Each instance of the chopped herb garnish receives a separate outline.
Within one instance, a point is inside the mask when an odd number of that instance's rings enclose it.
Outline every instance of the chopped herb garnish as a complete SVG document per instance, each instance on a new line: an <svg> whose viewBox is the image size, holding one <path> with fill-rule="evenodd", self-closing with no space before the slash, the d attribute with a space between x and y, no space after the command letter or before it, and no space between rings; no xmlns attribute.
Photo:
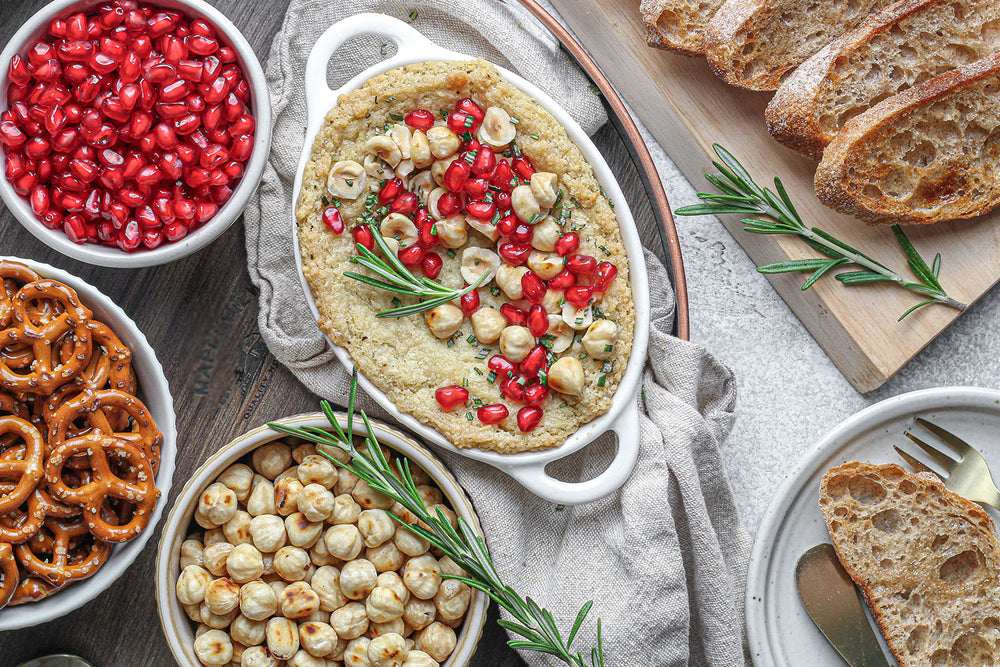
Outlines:
<svg viewBox="0 0 1000 667"><path fill-rule="evenodd" d="M389 116L392 120L397 121L402 121L404 120L404 116L400 114L394 113L390 113Z"/></svg>
<svg viewBox="0 0 1000 667"><path fill-rule="evenodd" d="M613 363L609 360L604 362L601 372L604 373L609 373L612 371L613 367Z"/></svg>
<svg viewBox="0 0 1000 667"><path fill-rule="evenodd" d="M568 405L569 404L565 401L563 401L560 405L559 407L567 407Z"/></svg>
<svg viewBox="0 0 1000 667"><path fill-rule="evenodd" d="M611 253L604 245L600 245L599 248L606 256L610 256L612 254Z"/></svg>
<svg viewBox="0 0 1000 667"><path fill-rule="evenodd" d="M487 376L487 381L492 384L496 381L497 375L496 371L491 370L489 374Z"/></svg>
<svg viewBox="0 0 1000 667"><path fill-rule="evenodd" d="M520 118L519 117L515 115L511 115L510 118L510 123L515 125L519 123L520 122Z"/></svg>
<svg viewBox="0 0 1000 667"><path fill-rule="evenodd" d="M520 148L515 142L511 147L512 152L515 157L521 157L522 153Z"/></svg>
<svg viewBox="0 0 1000 667"><path fill-rule="evenodd" d="M462 385L462 386L467 388L469 385L469 383L468 378L463 378Z"/></svg>
<svg viewBox="0 0 1000 667"><path fill-rule="evenodd" d="M553 344L551 340L549 340L543 337L538 343L547 349L552 349Z"/></svg>
<svg viewBox="0 0 1000 667"><path fill-rule="evenodd" d="M612 351L614 346L611 344L607 344L606 346L605 344L604 350L605 352L609 352Z"/></svg>
<svg viewBox="0 0 1000 667"><path fill-rule="evenodd" d="M598 380L597 385L599 387L604 387L606 382L606 375L602 375Z"/></svg>
<svg viewBox="0 0 1000 667"><path fill-rule="evenodd" d="M540 370L538 375L538 379L541 386L547 386L547 374L545 370Z"/></svg>
<svg viewBox="0 0 1000 667"><path fill-rule="evenodd" d="M384 42L380 44L380 52L382 56L386 56L388 55L387 48L387 44L388 43Z"/></svg>
<svg viewBox="0 0 1000 667"><path fill-rule="evenodd" d="M467 114L464 121L463 125L467 128L471 128L473 125L475 120L473 116Z"/></svg>
<svg viewBox="0 0 1000 667"><path fill-rule="evenodd" d="M453 249L449 249L446 253L446 255L450 258L454 258L456 257L456 253Z"/></svg>
<svg viewBox="0 0 1000 667"><path fill-rule="evenodd" d="M342 202L339 198L335 197L334 196L333 201L334 206L339 207L340 207Z"/></svg>
<svg viewBox="0 0 1000 667"><path fill-rule="evenodd" d="M484 359L491 354L491 348L481 348L476 357L478 359Z"/></svg>
<svg viewBox="0 0 1000 667"><path fill-rule="evenodd" d="M591 92L598 96L602 96L602 92L599 87L595 84L591 83L591 84L587 85Z"/></svg>
<svg viewBox="0 0 1000 667"><path fill-rule="evenodd" d="M490 289L490 293L494 296L498 296L500 293L500 289L497 285L493 285Z"/></svg>
<svg viewBox="0 0 1000 667"><path fill-rule="evenodd" d="M478 367L475 367L473 368L476 373L481 376L485 374L484 373L483 370Z"/></svg>
<svg viewBox="0 0 1000 667"><path fill-rule="evenodd" d="M466 416L469 421L471 421L473 420L473 416L471 412L467 412Z"/></svg>
<svg viewBox="0 0 1000 667"><path fill-rule="evenodd" d="M322 195L321 198L321 202L324 207L329 206L329 202L328 198L324 195Z"/></svg>
<svg viewBox="0 0 1000 667"><path fill-rule="evenodd" d="M391 102L396 100L398 98L397 97L393 95L394 96L390 96L385 99L385 102Z"/></svg>
<svg viewBox="0 0 1000 667"><path fill-rule="evenodd" d="M531 217L531 218L528 222L529 225L534 225L541 221L545 217L546 213L539 212Z"/></svg>
<svg viewBox="0 0 1000 667"><path fill-rule="evenodd" d="M529 135L532 139L537 140L539 139L539 135L535 133L533 133Z"/></svg>
<svg viewBox="0 0 1000 667"><path fill-rule="evenodd" d="M454 340L453 338L449 338L447 341L446 345L450 348L451 347L454 345Z"/></svg>
<svg viewBox="0 0 1000 667"><path fill-rule="evenodd" d="M466 339L468 343L474 346L478 346L478 342L475 335L474 334L467 337L469 338Z"/></svg>
<svg viewBox="0 0 1000 667"><path fill-rule="evenodd" d="M463 141L470 141L474 138L470 131L468 130L464 130L459 136L461 137Z"/></svg>
<svg viewBox="0 0 1000 667"><path fill-rule="evenodd" d="M442 117L447 118L449 114L447 110L443 109L439 109L439 113Z"/></svg>
<svg viewBox="0 0 1000 667"><path fill-rule="evenodd" d="M401 302L397 297L393 297L391 301L391 304L395 307L399 307L401 306Z"/></svg>
<svg viewBox="0 0 1000 667"><path fill-rule="evenodd" d="M484 405L483 401L479 398L474 398L473 401L474 405L478 406L482 406Z"/></svg>
<svg viewBox="0 0 1000 667"><path fill-rule="evenodd" d="M543 338L551 341L556 339L556 335L547 333L543 335Z"/></svg>
<svg viewBox="0 0 1000 667"><path fill-rule="evenodd" d="M474 161L478 151L468 151L464 156L465 161L471 165Z"/></svg>
<svg viewBox="0 0 1000 667"><path fill-rule="evenodd" d="M412 10L408 15L411 22L416 20L418 17L418 13L416 10Z"/></svg>
<svg viewBox="0 0 1000 667"><path fill-rule="evenodd" d="M555 511L563 511L565 510L565 506L560 504L555 506Z"/></svg>

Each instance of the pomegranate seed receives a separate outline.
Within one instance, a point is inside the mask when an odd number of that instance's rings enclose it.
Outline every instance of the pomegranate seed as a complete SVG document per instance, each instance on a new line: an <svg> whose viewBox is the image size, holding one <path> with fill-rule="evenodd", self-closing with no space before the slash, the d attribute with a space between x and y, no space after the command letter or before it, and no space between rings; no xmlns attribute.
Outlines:
<svg viewBox="0 0 1000 667"><path fill-rule="evenodd" d="M26 63L19 55L15 54L11 59L8 69L8 77L12 84L16 86L23 86L27 84L31 77L31 73Z"/></svg>
<svg viewBox="0 0 1000 667"><path fill-rule="evenodd" d="M549 281L549 288L555 290L564 290L576 284L576 276L566 268L554 278Z"/></svg>
<svg viewBox="0 0 1000 667"><path fill-rule="evenodd" d="M176 199L172 204L174 213L179 220L188 221L193 220L196 214L196 204L190 200L184 199Z"/></svg>
<svg viewBox="0 0 1000 667"><path fill-rule="evenodd" d="M228 131L231 136L249 135L254 133L255 127L255 122L252 116L243 112L236 120L234 120Z"/></svg>
<svg viewBox="0 0 1000 667"><path fill-rule="evenodd" d="M545 309L540 304L535 304L529 309L526 320L527 326L535 338L540 338L546 334L549 328L548 315Z"/></svg>
<svg viewBox="0 0 1000 667"><path fill-rule="evenodd" d="M62 68L58 61L54 59L49 59L38 66L33 73L34 78L39 81L50 82L54 82L59 79L62 72Z"/></svg>
<svg viewBox="0 0 1000 667"><path fill-rule="evenodd" d="M117 244L123 251L130 252L137 250L141 244L142 238L138 223L134 220L130 220L118 234Z"/></svg>
<svg viewBox="0 0 1000 667"><path fill-rule="evenodd" d="M532 250L532 246L512 243L501 243L498 247L498 252L503 259L509 264L516 266L523 264Z"/></svg>
<svg viewBox="0 0 1000 667"><path fill-rule="evenodd" d="M352 231L352 235L356 244L358 244L364 247L370 251L374 251L375 245L373 235L370 229L367 225L358 225Z"/></svg>
<svg viewBox="0 0 1000 667"><path fill-rule="evenodd" d="M197 205L197 209L195 219L199 224L207 221L213 217L218 212L219 206L212 202L199 202Z"/></svg>
<svg viewBox="0 0 1000 667"><path fill-rule="evenodd" d="M398 256L401 262L408 267L415 267L421 264L425 253L424 249L417 245L415 245L399 251Z"/></svg>
<svg viewBox="0 0 1000 667"><path fill-rule="evenodd" d="M217 55L222 63L232 63L236 61L236 52L229 46L220 48L217 52Z"/></svg>
<svg viewBox="0 0 1000 667"><path fill-rule="evenodd" d="M523 395L524 403L529 406L534 407L540 406L544 401L548 393L548 387L540 384L534 384L524 388Z"/></svg>
<svg viewBox="0 0 1000 667"><path fill-rule="evenodd" d="M13 148L21 146L27 141L27 137L13 121L8 120L0 121L0 138L6 146Z"/></svg>
<svg viewBox="0 0 1000 667"><path fill-rule="evenodd" d="M434 115L431 111L424 109L417 109L405 115L404 122L411 127L425 132L434 126L435 119Z"/></svg>
<svg viewBox="0 0 1000 667"><path fill-rule="evenodd" d="M481 148L478 152L471 166L471 171L478 176L486 178L492 175L497 166L496 154L490 148Z"/></svg>
<svg viewBox="0 0 1000 667"><path fill-rule="evenodd" d="M51 45L45 42L39 41L32 45L28 53L28 59L32 66L36 67L47 60L53 57L53 51ZM84 39L82 37L78 39Z"/></svg>
<svg viewBox="0 0 1000 667"><path fill-rule="evenodd" d="M151 229L160 227L161 223L157 217L151 206L147 205L136 210L135 215L137 221L143 229Z"/></svg>
<svg viewBox="0 0 1000 667"><path fill-rule="evenodd" d="M519 244L530 244L533 237L533 226L519 222L515 227L510 237L513 242Z"/></svg>
<svg viewBox="0 0 1000 667"><path fill-rule="evenodd" d="M448 217L453 215L461 209L462 203L460 196L452 192L447 192L442 195L438 201L438 210L443 216Z"/></svg>
<svg viewBox="0 0 1000 667"><path fill-rule="evenodd" d="M574 232L569 232L563 235L555 242L555 251L560 255L565 256L579 248L580 242L578 234Z"/></svg>
<svg viewBox="0 0 1000 667"><path fill-rule="evenodd" d="M189 82L199 82L203 74L203 65L200 61L194 60L179 60L176 67L177 72L180 77Z"/></svg>
<svg viewBox="0 0 1000 667"><path fill-rule="evenodd" d="M499 188L503 191L509 193L513 188L512 183L514 176L510 163L506 160L501 160L497 165L490 180L491 185Z"/></svg>
<svg viewBox="0 0 1000 667"><path fill-rule="evenodd" d="M156 166L149 165L140 169L136 174L135 179L138 184L147 186L152 185L158 182L162 179L162 174Z"/></svg>
<svg viewBox="0 0 1000 667"><path fill-rule="evenodd" d="M501 236L508 238L512 237L518 225L521 224L516 216L512 215L509 215L502 218L497 224L497 229Z"/></svg>
<svg viewBox="0 0 1000 667"><path fill-rule="evenodd" d="M201 35L192 35L184 40L191 53L201 56L206 56L212 54L220 48L217 40Z"/></svg>
<svg viewBox="0 0 1000 667"><path fill-rule="evenodd" d="M32 190L30 196L30 205L35 215L40 218L49 210L50 202L49 192L42 185L36 185Z"/></svg>
<svg viewBox="0 0 1000 667"><path fill-rule="evenodd" d="M121 171L117 169L107 169L102 172L98 178L98 181L103 185L110 190L119 190L124 184L125 178Z"/></svg>
<svg viewBox="0 0 1000 667"><path fill-rule="evenodd" d="M101 52L96 52L86 61L90 68L98 74L108 74L112 72L117 68L117 64L113 58Z"/></svg>
<svg viewBox="0 0 1000 667"><path fill-rule="evenodd" d="M213 38L216 36L216 30L205 20L201 19L197 19L191 22L190 27L191 33Z"/></svg>
<svg viewBox="0 0 1000 667"><path fill-rule="evenodd" d="M59 59L65 62L68 61L83 62L88 60L94 52L94 46L91 42L79 40L77 41L63 41L58 43L55 50ZM34 75L38 78L37 69Z"/></svg>
<svg viewBox="0 0 1000 667"><path fill-rule="evenodd" d="M501 404L493 404L480 407L477 411L477 418L483 423L489 425L496 424L506 419L509 414L508 408Z"/></svg>
<svg viewBox="0 0 1000 667"><path fill-rule="evenodd" d="M510 401L516 403L522 403L524 398L523 393L524 389L522 385L518 383L518 378L514 377L510 377L510 378L503 380L500 385L501 394Z"/></svg>
<svg viewBox="0 0 1000 667"><path fill-rule="evenodd" d="M244 162L249 159L253 151L254 143L254 138L248 135L244 135L234 140L230 150L230 156L234 159Z"/></svg>
<svg viewBox="0 0 1000 667"><path fill-rule="evenodd" d="M176 147L178 142L176 134L174 130L171 126L161 122L154 127L152 136L157 145L162 149L166 150L170 150Z"/></svg>
<svg viewBox="0 0 1000 667"><path fill-rule="evenodd" d="M150 37L155 38L159 37L167 33L174 25L175 21L171 16L164 12L159 12L148 19L146 23L147 29L147 33Z"/></svg>
<svg viewBox="0 0 1000 667"><path fill-rule="evenodd" d="M594 289L590 286L584 286L578 285L568 288L565 292L565 300L579 308L586 308L593 297Z"/></svg>
<svg viewBox="0 0 1000 667"><path fill-rule="evenodd" d="M509 377L517 373L517 368L515 364L507 359L507 358L500 355L493 355L487 362L488 367L499 375Z"/></svg>
<svg viewBox="0 0 1000 667"><path fill-rule="evenodd" d="M395 199L390 206L390 212L399 213L403 215L411 215L416 211L419 201L417 195L411 192L406 192Z"/></svg>
<svg viewBox="0 0 1000 667"><path fill-rule="evenodd" d="M56 230L62 229L63 223L63 216L56 211L50 210L40 218L43 225L44 226L49 229Z"/></svg>
<svg viewBox="0 0 1000 667"><path fill-rule="evenodd" d="M206 103L210 105L218 104L224 100L229 92L229 84L225 77L219 76L207 85L203 84L199 89Z"/></svg>
<svg viewBox="0 0 1000 667"><path fill-rule="evenodd" d="M448 117L446 121L447 126L456 134L460 135L465 131L474 132L477 130L479 125L474 116L461 111L454 111Z"/></svg>
<svg viewBox="0 0 1000 667"><path fill-rule="evenodd" d="M547 291L545 283L538 275L531 271L529 271L522 276L521 281L522 289L524 298L531 302L536 304L541 303Z"/></svg>
<svg viewBox="0 0 1000 667"><path fill-rule="evenodd" d="M470 173L470 166L468 162L460 157L451 163L444 173L443 182L447 190L453 193L461 191Z"/></svg>
<svg viewBox="0 0 1000 667"><path fill-rule="evenodd" d="M142 242L145 247L151 250L160 246L164 240L164 235L158 230L145 230L142 235Z"/></svg>
<svg viewBox="0 0 1000 667"><path fill-rule="evenodd" d="M400 178L397 177L386 181L377 194L377 198L380 204L388 204L396 199L396 198L405 189Z"/></svg>
<svg viewBox="0 0 1000 667"><path fill-rule="evenodd" d="M527 406L519 410L516 417L519 429L525 433L533 431L537 427L543 416L543 412L541 408L534 406Z"/></svg>
<svg viewBox="0 0 1000 667"><path fill-rule="evenodd" d="M437 278L443 266L443 260L436 252L430 251L432 252L426 252L420 266L426 277L433 279Z"/></svg>
<svg viewBox="0 0 1000 667"><path fill-rule="evenodd" d="M182 99L188 94L189 90L187 82L182 79L178 79L163 86L160 90L160 99L164 102L173 102Z"/></svg>
<svg viewBox="0 0 1000 667"><path fill-rule="evenodd" d="M443 411L449 411L459 405L463 405L469 400L469 393L467 389L457 385L453 385L440 388L435 392L435 397L439 405Z"/></svg>
<svg viewBox="0 0 1000 667"><path fill-rule="evenodd" d="M484 197L487 193L489 188L489 184L487 180L482 178L469 178L463 187L464 192L471 198L475 199Z"/></svg>
<svg viewBox="0 0 1000 667"><path fill-rule="evenodd" d="M593 276L597 268L597 263L596 259L590 256L581 254L575 254L570 256L566 260L566 265L569 270L578 275L587 276Z"/></svg>
<svg viewBox="0 0 1000 667"><path fill-rule="evenodd" d="M496 212L496 205L490 202L480 201L472 201L466 207L466 213L472 217L482 221L489 221Z"/></svg>
<svg viewBox="0 0 1000 667"><path fill-rule="evenodd" d="M509 303L505 303L500 306L499 311L507 321L509 325L524 326L526 323L527 314L523 310Z"/></svg>
<svg viewBox="0 0 1000 667"><path fill-rule="evenodd" d="M25 172L26 168L26 162L21 154L14 153L9 155L6 157L5 168L5 176L8 180L12 180Z"/></svg>
<svg viewBox="0 0 1000 667"><path fill-rule="evenodd" d="M88 237L87 233L86 224L82 216L75 214L64 217L63 228L64 232L72 242L82 244L86 242Z"/></svg>
<svg viewBox="0 0 1000 667"><path fill-rule="evenodd" d="M596 293L602 293L607 290L618 275L618 270L615 265L609 262L601 262L598 266L593 279L592 286Z"/></svg>
<svg viewBox="0 0 1000 667"><path fill-rule="evenodd" d="M514 158L511 165L513 172L520 178L525 181L529 181L535 170L528 159L522 156Z"/></svg>
<svg viewBox="0 0 1000 667"><path fill-rule="evenodd" d="M158 163L161 170L166 177L171 180L176 180L180 178L182 174L182 164L177 154L168 152L162 155Z"/></svg>
<svg viewBox="0 0 1000 667"><path fill-rule="evenodd" d="M186 236L188 232L188 228L180 222L175 222L164 226L162 232L167 241L174 242L180 240Z"/></svg>
<svg viewBox="0 0 1000 667"><path fill-rule="evenodd" d="M31 159L38 159L43 158L51 152L51 145L47 140L41 137L34 137L27 141L24 147L24 151L27 157Z"/></svg>
<svg viewBox="0 0 1000 667"><path fill-rule="evenodd" d="M438 245L439 240L433 220L428 217L423 220L418 220L418 242L421 247L428 250ZM427 214L425 209L418 209L418 219L421 213Z"/></svg>
<svg viewBox="0 0 1000 667"><path fill-rule="evenodd" d="M482 146L478 140L474 138L461 142L460 148L460 152L465 153L470 153L473 158L477 155Z"/></svg>
<svg viewBox="0 0 1000 667"><path fill-rule="evenodd" d="M485 112L482 107L469 98L463 98L456 103L455 110L463 112L472 116L480 122L482 122L485 116Z"/></svg>
<svg viewBox="0 0 1000 667"><path fill-rule="evenodd" d="M466 316L470 316L478 310L480 306L480 298L478 290L471 290L471 291L463 295L460 300L460 307L462 311Z"/></svg>
<svg viewBox="0 0 1000 667"><path fill-rule="evenodd" d="M535 345L519 366L521 374L526 377L531 378L537 377L541 370L547 368L547 351L542 345Z"/></svg>

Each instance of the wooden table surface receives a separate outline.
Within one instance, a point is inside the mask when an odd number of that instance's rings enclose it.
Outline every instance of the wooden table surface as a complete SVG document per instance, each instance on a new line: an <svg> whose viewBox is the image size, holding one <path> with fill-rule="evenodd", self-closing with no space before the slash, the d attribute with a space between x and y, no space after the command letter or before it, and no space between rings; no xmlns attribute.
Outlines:
<svg viewBox="0 0 1000 667"><path fill-rule="evenodd" d="M257 293L248 279L242 219L208 248L172 264L140 270L105 269L74 261L48 248L26 231L4 207L0 212L0 253L44 261L84 278L119 304L145 333L163 365L174 398L178 432L178 457L171 496L160 501L172 504L184 481L208 456L237 435L273 419L317 409L318 400L270 355L257 329ZM154 598L154 562L159 526L142 554L116 585L82 608L55 621L31 628L0 634L0 667L13 667L30 658L53 653L74 652L100 667L150 667L174 664L160 629ZM644 189L617 132L608 125L595 137L633 207L644 244L663 258L663 251ZM283 17L285 0L212 0L241 29L263 63ZM494 605L473 666L508 667L525 664L506 644L507 636L495 623L496 609ZM46 3L42 0L0 3L0 43L5 43L30 15ZM567 627L574 619L561 619Z"/></svg>

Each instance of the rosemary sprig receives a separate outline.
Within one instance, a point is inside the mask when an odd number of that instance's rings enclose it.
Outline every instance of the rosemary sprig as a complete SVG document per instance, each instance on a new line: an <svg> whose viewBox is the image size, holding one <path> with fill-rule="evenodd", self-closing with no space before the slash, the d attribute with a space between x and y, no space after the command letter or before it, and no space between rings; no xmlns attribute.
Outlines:
<svg viewBox="0 0 1000 667"><path fill-rule="evenodd" d="M467 573L467 577L442 574L444 578L457 579L483 592L509 612L516 621L498 620L501 626L525 638L507 642L512 648L549 654L574 667L604 667L601 621L597 620L597 645L590 649L588 664L582 652L572 651L571 647L593 604L590 600L581 608L566 639L562 635L551 612L541 607L531 597L525 598L503 582L492 561L484 542L460 516L457 531L439 509L434 516L427 509L416 488L407 458L400 457L393 472L378 442L368 417L364 411L360 411L367 435L365 441L366 451L357 450L352 437L358 375L357 368L353 374L347 408L347 429L341 428L330 404L326 401L321 402L322 409L333 428L333 432L315 427L294 428L275 423L267 424L274 430L319 444L334 446L350 455L352 459L345 464L323 452L335 464L347 468L371 487L396 501L417 517L421 525L408 523L390 512L392 518L426 540L449 557Z"/></svg>
<svg viewBox="0 0 1000 667"><path fill-rule="evenodd" d="M417 297L421 299L416 303L397 307L377 314L378 318L400 318L426 311L461 297L480 286L487 274L486 272L473 284L459 290L447 287L436 281L426 277L417 277L401 262L382 237L376 224L369 223L375 243L385 259L378 256L360 243L355 244L359 254L351 257L350 261L369 269L384 280L349 271L344 272L345 276L384 290L403 295Z"/></svg>
<svg viewBox="0 0 1000 667"><path fill-rule="evenodd" d="M908 280L883 264L834 237L818 227L807 227L800 217L780 180L774 178L775 192L759 186L739 161L726 149L716 143L714 149L721 162L713 162L720 174L705 174L705 178L722 193L699 193L698 197L705 203L680 208L674 212L679 215L692 216L711 214L747 214L769 218L749 217L741 220L745 232L769 235L796 235L826 257L820 258L784 261L757 267L759 273L772 274L795 272L811 272L801 289L807 290L826 273L837 267L857 266L857 270L846 271L836 274L836 279L846 286L880 282L890 282L920 295L924 299L899 316L898 322L921 307L937 303L963 310L968 306L948 296L940 282L941 254L937 254L930 265L922 258L899 225L892 225L892 230L917 281Z"/></svg>

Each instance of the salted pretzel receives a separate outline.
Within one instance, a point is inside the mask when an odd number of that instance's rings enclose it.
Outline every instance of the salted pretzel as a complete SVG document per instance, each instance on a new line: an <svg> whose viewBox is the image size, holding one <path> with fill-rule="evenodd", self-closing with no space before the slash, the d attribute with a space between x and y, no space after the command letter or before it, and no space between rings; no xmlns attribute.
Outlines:
<svg viewBox="0 0 1000 667"><path fill-rule="evenodd" d="M0 494L0 514L5 514L17 509L25 501L35 488L44 473L44 465L43 461L45 446L41 433L30 422L18 417L8 415L0 417L0 436L13 434L24 443L25 447L21 458L10 460L0 460L0 480L13 481L13 489L8 493Z"/></svg>
<svg viewBox="0 0 1000 667"><path fill-rule="evenodd" d="M0 543L0 574L2 574L2 579L0 579L0 608L5 607L14 595L20 579L16 561L14 557L11 545L4 543Z"/></svg>
<svg viewBox="0 0 1000 667"><path fill-rule="evenodd" d="M14 606L26 603L40 601L63 587L57 586L42 578L28 574L25 574L21 579L16 588L13 596L9 601L8 606Z"/></svg>
<svg viewBox="0 0 1000 667"><path fill-rule="evenodd" d="M15 555L22 566L31 573L41 577L58 586L91 576L106 562L111 550L111 543L93 537L87 524L81 516L67 519L48 518L38 534L25 543L14 547Z"/></svg>
<svg viewBox="0 0 1000 667"><path fill-rule="evenodd" d="M0 289L0 326L5 327L9 325L13 316L13 298L23 285L41 279L36 273L23 264L3 259L0 263L0 285L4 289Z"/></svg>
<svg viewBox="0 0 1000 667"><path fill-rule="evenodd" d="M84 436L65 441L52 451L47 462L45 476L48 489L53 498L68 504L82 506L84 519L95 537L111 542L124 542L136 537L147 525L159 495L155 486L152 468L141 447L126 440L94 432ZM78 456L86 456L90 464L91 478L89 482L75 487L69 486L63 477L64 467L68 460ZM106 501L116 498L134 506L129 521L122 521L122 516L111 510ZM119 467L123 461L134 473L124 478L113 470L111 456L118 460Z"/></svg>
<svg viewBox="0 0 1000 667"><path fill-rule="evenodd" d="M93 314L80 303L76 291L54 280L42 279L25 285L13 298L13 322L0 333L0 348L28 344L35 355L28 372L20 372L0 357L0 385L10 389L38 394L48 394L75 377L89 363L92 352L92 337L87 325ZM60 305L63 311L44 322L33 321L29 309L36 307L40 300L52 301ZM66 362L62 362L60 352L54 344L71 331L73 335L73 349Z"/></svg>
<svg viewBox="0 0 1000 667"><path fill-rule="evenodd" d="M47 517L67 518L82 514L82 508L61 503L53 499L45 489L45 484L40 482L21 507L0 516L0 542L15 544L23 543L38 533ZM23 444L9 448L0 455L0 460L12 461L22 458L26 446ZM72 482L76 487L90 479L89 471L76 471L72 478ZM16 485L11 482L0 482L0 495L11 493Z"/></svg>
<svg viewBox="0 0 1000 667"><path fill-rule="evenodd" d="M49 421L48 444L50 451L70 438L95 431L134 443L142 448L154 472L158 469L160 447L162 443L162 436L146 406L136 396L117 390L107 390L93 391L87 390L66 401L54 411ZM131 418L126 431L112 423L119 411Z"/></svg>

